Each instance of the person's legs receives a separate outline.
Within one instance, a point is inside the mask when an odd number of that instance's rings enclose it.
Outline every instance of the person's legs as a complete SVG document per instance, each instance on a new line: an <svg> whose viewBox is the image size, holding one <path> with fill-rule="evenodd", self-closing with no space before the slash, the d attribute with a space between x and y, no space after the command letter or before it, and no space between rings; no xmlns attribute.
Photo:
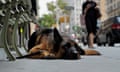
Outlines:
<svg viewBox="0 0 120 72"><path fill-rule="evenodd" d="M94 45L93 47L94 43L94 37L96 30L96 23L94 22L96 22L94 18L91 16L86 16L85 18L86 26L88 34L88 40L87 38L88 42L88 47L90 48L94 48Z"/></svg>
<svg viewBox="0 0 120 72"><path fill-rule="evenodd" d="M93 44L94 46L94 34L92 33L90 33L88 37L89 41L88 39L88 44L89 48L94 48Z"/></svg>

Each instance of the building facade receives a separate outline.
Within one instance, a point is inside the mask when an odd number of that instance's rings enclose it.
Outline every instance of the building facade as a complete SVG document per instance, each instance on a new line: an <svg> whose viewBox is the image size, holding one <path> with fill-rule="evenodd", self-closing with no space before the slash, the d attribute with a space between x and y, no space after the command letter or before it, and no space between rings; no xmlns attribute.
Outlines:
<svg viewBox="0 0 120 72"><path fill-rule="evenodd" d="M106 0L100 0L100 9L102 16L101 17L101 21L103 21L107 19L108 17L107 13L105 12L107 11L106 6Z"/></svg>
<svg viewBox="0 0 120 72"><path fill-rule="evenodd" d="M102 14L101 21L103 21L111 17L118 16L120 15L120 0L100 0L100 9Z"/></svg>
<svg viewBox="0 0 120 72"><path fill-rule="evenodd" d="M80 15L82 11L82 3L86 0L64 0L65 4L66 2L68 6L70 6L74 7L74 9L71 14L71 18L72 22L71 21L72 24L80 26L81 25L80 22L81 24L80 19Z"/></svg>
<svg viewBox="0 0 120 72"><path fill-rule="evenodd" d="M111 17L120 15L120 0L106 0L106 4L105 2L106 8L106 12L108 15L108 17Z"/></svg>

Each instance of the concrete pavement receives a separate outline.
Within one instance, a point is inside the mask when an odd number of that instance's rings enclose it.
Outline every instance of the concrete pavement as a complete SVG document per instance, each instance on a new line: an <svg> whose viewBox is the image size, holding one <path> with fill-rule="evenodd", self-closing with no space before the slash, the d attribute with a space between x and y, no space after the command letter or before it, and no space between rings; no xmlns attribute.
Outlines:
<svg viewBox="0 0 120 72"><path fill-rule="evenodd" d="M0 61L0 72L119 72L120 70L120 47L97 47L96 50L100 51L102 55L100 56L81 56L81 59L79 60L44 60L36 59L38 60L34 59L21 59L14 61Z"/></svg>

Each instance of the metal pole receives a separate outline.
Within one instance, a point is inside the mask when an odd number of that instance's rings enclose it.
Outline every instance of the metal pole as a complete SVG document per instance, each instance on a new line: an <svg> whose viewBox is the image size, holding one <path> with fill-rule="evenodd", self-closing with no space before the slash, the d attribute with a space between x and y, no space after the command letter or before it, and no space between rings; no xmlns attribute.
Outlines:
<svg viewBox="0 0 120 72"><path fill-rule="evenodd" d="M25 39L24 41L25 37L25 34L26 36L25 31L26 30L27 32L27 29L26 29L28 25L26 21L25 24L24 22L25 26L23 30L22 37L22 43L25 50L27 52L26 44L25 43Z"/></svg>
<svg viewBox="0 0 120 72"><path fill-rule="evenodd" d="M16 37L16 33L18 26L18 24L19 16L14 25L13 34L13 38L12 36L13 42L13 48L15 49L18 56L22 56L22 55L17 47L16 42L17 40L16 39L17 35Z"/></svg>
<svg viewBox="0 0 120 72"><path fill-rule="evenodd" d="M15 60L14 56L12 55L9 49L9 47L7 43L7 33L8 21L9 17L10 19L10 15L9 8L8 10L5 15L6 15L5 20L3 24L2 34L1 32L2 36L3 41L2 39L3 42L3 46L5 47L3 47L7 55L9 60L11 61Z"/></svg>

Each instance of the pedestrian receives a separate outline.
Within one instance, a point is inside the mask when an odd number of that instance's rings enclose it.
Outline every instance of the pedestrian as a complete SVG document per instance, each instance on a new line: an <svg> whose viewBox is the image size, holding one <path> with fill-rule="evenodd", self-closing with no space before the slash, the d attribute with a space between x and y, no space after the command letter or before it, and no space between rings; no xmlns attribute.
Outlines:
<svg viewBox="0 0 120 72"><path fill-rule="evenodd" d="M85 21L86 27L88 34L87 38L88 36L87 40L88 38L88 47L90 48L94 48L93 44L94 46L94 39L96 34L97 24L97 20L100 16L100 13L98 8L95 7L97 6L96 2L88 0L83 4L83 8L82 6L83 10L83 13L82 13L85 17ZM98 15L98 13L99 13L99 14Z"/></svg>

